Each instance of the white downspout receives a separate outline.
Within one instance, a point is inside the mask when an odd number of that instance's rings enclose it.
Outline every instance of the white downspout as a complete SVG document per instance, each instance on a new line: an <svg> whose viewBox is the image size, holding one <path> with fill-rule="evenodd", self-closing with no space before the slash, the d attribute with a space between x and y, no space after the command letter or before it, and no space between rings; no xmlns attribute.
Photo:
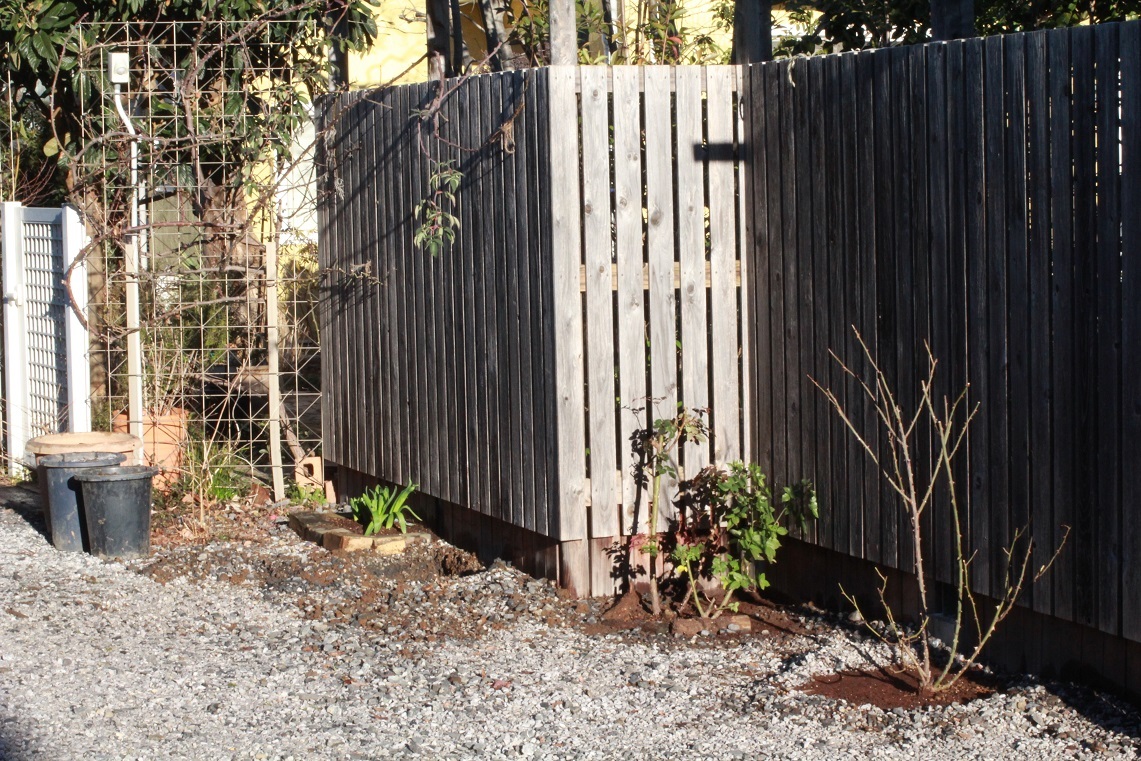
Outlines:
<svg viewBox="0 0 1141 761"><path fill-rule="evenodd" d="M138 160L138 145L137 134L122 102L121 84L114 83L114 100L116 109L127 131L133 138L130 145L130 179L132 190L129 219L130 229L124 240L124 259L126 276L125 291L128 392L128 410L129 432L141 440L143 436L143 375L141 350L138 242L137 232L139 213Z"/></svg>

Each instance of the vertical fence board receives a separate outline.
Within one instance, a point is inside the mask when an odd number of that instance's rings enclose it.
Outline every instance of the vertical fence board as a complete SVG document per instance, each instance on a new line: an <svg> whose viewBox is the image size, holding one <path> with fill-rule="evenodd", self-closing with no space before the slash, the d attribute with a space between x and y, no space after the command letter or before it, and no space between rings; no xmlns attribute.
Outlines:
<svg viewBox="0 0 1141 761"><path fill-rule="evenodd" d="M712 461L719 464L740 459L740 416L737 345L736 244L737 205L734 200L734 153L732 84L733 68L725 66L707 67L707 117L710 260L710 308L712 401L714 410L712 422Z"/></svg>
<svg viewBox="0 0 1141 761"><path fill-rule="evenodd" d="M497 476L491 467L492 432L490 398L492 388L488 370L488 326L486 304L487 252L492 236L490 230L491 222L485 202L490 190L484 190L489 167L486 157L489 149L482 144L485 138L483 126L489 123L491 118L483 103L479 79L469 82L470 112L474 118L471 139L473 147L480 147L472 165L471 206L472 224L467 235L471 239L472 257L471 261L473 296L472 320L475 349L473 368L477 385L476 406L475 456L472 463L478 474L478 488L470 490L473 494L471 507L487 515L493 515L491 504L492 482Z"/></svg>
<svg viewBox="0 0 1141 761"><path fill-rule="evenodd" d="M558 513L560 501L560 485L557 464L558 453L557 418L558 390L555 375L557 370L554 303L554 234L552 206L556 190L549 184L535 183L539 193L538 218L540 226L538 237L541 263L536 281L539 286L537 325L543 368L540 401L544 415L544 467L540 469L546 475L545 510L537 521L537 531L546 536L555 536L560 527L561 519ZM549 106L551 98L549 69L535 73L537 118L531 136L535 154L534 165L536 178L551 176L553 163L548 137L551 129L552 110ZM557 552L548 556L551 563L557 565Z"/></svg>
<svg viewBox="0 0 1141 761"><path fill-rule="evenodd" d="M479 439L482 426L479 412L481 389L477 376L476 300L473 237L477 220L473 202L475 182L474 177L478 164L478 153L472 151L480 137L474 133L474 125L478 122L476 100L472 97L473 89L470 85L461 88L455 95L457 111L463 116L459 122L459 142L470 151L461 153L457 167L463 174L459 191L460 246L457 255L457 262L460 270L457 283L457 311L460 315L462 330L457 336L461 346L456 358L462 368L461 378L462 390L457 412L463 425L463 438L461 466L462 487L461 494L462 504L475 506L484 472L478 468Z"/></svg>
<svg viewBox="0 0 1141 761"><path fill-rule="evenodd" d="M440 462L437 485L438 493L447 501L456 502L456 475L459 465L454 453L458 430L457 413L455 401L455 376L459 363L454 360L437 362L437 384L441 421L436 427L435 436L437 440ZM456 261L461 255L461 244L454 240L431 262L435 278L437 311L435 318L436 339L441 357L455 358L456 348L452 332L460 317L455 313L452 295L452 271ZM441 131L451 142L455 142L455 127L450 126L457 123L457 100L454 96L445 101L443 113L449 124L441 127ZM459 158L454 148L446 143L440 146L440 160L451 168Z"/></svg>
<svg viewBox="0 0 1141 761"><path fill-rule="evenodd" d="M500 289L498 293L503 302L500 316L502 337L500 360L507 371L501 395L502 404L505 411L503 433L506 439L509 467L504 489L510 508L509 521L514 525L530 528L522 501L522 487L523 483L520 418L520 369L518 273L514 255L518 245L513 243L518 225L518 199L515 193L515 154L504 138L499 138L495 147L501 158L502 173L504 234L498 259ZM511 121L513 134L516 103L513 90L514 73L492 79L500 84L496 91L498 98L496 122L500 130Z"/></svg>
<svg viewBox="0 0 1141 761"><path fill-rule="evenodd" d="M836 321L835 351L848 358L856 358L858 349L852 327L860 323L859 281L860 277L859 205L856 200L859 183L856 166L859 159L856 131L848 127L857 119L857 100L856 55L851 54L840 57L839 105L833 134L841 135L841 200L843 227L843 259L834 267L834 292L842 290L841 313ZM843 505L834 521L847 535L836 549L861 557L864 550L863 509L865 494L864 480L866 467L866 453L845 445L841 471L849 476L837 484L835 491L841 494L833 504ZM838 363L830 358L828 378L832 388L839 390L839 399L858 420L861 408L859 398L844 381L845 376ZM848 443L850 434L838 415L833 415L834 441Z"/></svg>
<svg viewBox="0 0 1141 761"><path fill-rule="evenodd" d="M733 296L739 305L739 310L734 328L734 336L739 348L738 356L733 365L737 374L740 405L738 445L741 459L747 462L755 462L751 449L751 430L754 426L753 397L748 384L752 358L752 344L748 338L753 309L749 287L751 280L748 258L744 254L753 235L752 202L752 181L749 175L750 159L750 139L746 122L749 107L745 75L746 67L740 66L731 69L731 80L736 87L732 94L734 138L737 158L733 173L737 189L735 209L736 215L735 256L740 274Z"/></svg>
<svg viewBox="0 0 1141 761"><path fill-rule="evenodd" d="M514 475L511 491L515 517L512 524L534 529L534 518L530 503L525 500L526 485L531 476L527 466L524 421L525 399L528 395L523 355L528 350L523 341L522 315L526 307L522 299L520 254L527 249L526 194L520 192L518 175L526 171L523 155L518 149L514 131L518 127L522 131L520 106L525 107L522 91L522 71L511 71L502 76L504 99L504 111L502 115L502 128L511 131L510 137L498 139L509 170L505 177L505 197L514 217L513 231L506 239L505 263L507 276L509 345L509 360L512 370L510 391L512 451Z"/></svg>
<svg viewBox="0 0 1141 761"><path fill-rule="evenodd" d="M891 104L889 113L893 113L891 141L894 167L891 195L896 210L891 219L891 254L894 258L897 275L891 285L884 284L884 302L891 305L886 317L889 324L894 323L894 339L885 346L880 344L881 360L885 358L890 377L895 377L897 399L906 411L916 409L918 387L916 358L923 355L915 353L913 303L926 303L927 295L918 286L916 278L917 263L912 255L911 240L915 226L913 189L911 184L915 167L911 149L912 104L913 100L909 79L909 51L903 47L892 51L889 62L891 69ZM914 571L913 555L910 549L911 528L908 518L896 499L892 497L891 504L896 510L889 510L890 520L885 516L885 552L891 553L889 542L894 542L895 567L910 573ZM923 450L919 450L913 466L918 474L922 472Z"/></svg>
<svg viewBox="0 0 1141 761"><path fill-rule="evenodd" d="M785 477L786 483L813 473L814 412L809 393L810 353L814 323L813 308L814 294L812 164L813 144L810 127L793 137L795 170L792 176L795 207L799 213L788 221L795 256L785 258L787 285L790 299L786 304L791 332L786 354L786 367L791 408L795 410L800 423L796 429L789 428L789 467ZM806 117L810 114L812 88L811 67L806 63L790 69L789 92L792 118L796 123L812 124ZM813 540L819 525L812 523L803 532L799 526L790 527L791 535Z"/></svg>
<svg viewBox="0 0 1141 761"><path fill-rule="evenodd" d="M951 382L951 366L955 359L950 344L951 278L949 248L950 224L948 211L951 204L948 171L949 149L948 123L950 119L947 67L948 46L926 47L928 158L927 195L929 203L930 279L929 285L931 330L929 336L932 353L939 363L936 369L936 398L957 392ZM952 553L946 551L951 545L952 521L949 496L944 489L935 494L930 512L931 518L930 526L925 528L932 552L928 562L930 572L940 581L952 582L954 577ZM937 433L930 431L930 439L933 444L937 442Z"/></svg>
<svg viewBox="0 0 1141 761"><path fill-rule="evenodd" d="M967 259L968 311L980 321L980 329L969 337L968 367L969 405L978 405L978 412L971 425L976 434L971 440L969 450L970 460L968 502L970 549L980 551L970 567L972 587L985 595L990 591L990 555L982 549L989 547L991 505L988 472L990 437L986 434L990 412L988 395L988 365L989 339L986 328L988 298L986 217L984 182L986 139L984 128L984 52L981 38L967 41L964 54L965 91L964 95L965 155L976 157L967 161L965 190L967 198L966 221L967 236L965 254Z"/></svg>
<svg viewBox="0 0 1141 761"><path fill-rule="evenodd" d="M707 302L705 284L706 238L703 195L704 183L704 151L702 129L703 113L701 68L678 67L674 69L676 81L676 99L675 122L676 128L677 218L678 256L680 265L681 365L681 402L690 409L708 407L708 358L706 316ZM681 446L680 457L686 477L692 477L708 463L708 444L688 441ZM660 512L661 528L665 528L673 513L672 504Z"/></svg>
<svg viewBox="0 0 1141 761"><path fill-rule="evenodd" d="M820 378L829 358L825 353L815 351L814 347L827 346L829 342L827 318L829 264L826 256L833 247L826 245L826 236L836 227L826 202L832 183L828 182L825 163L826 141L824 131L825 119L811 119L809 133L808 194L815 223L809 226L810 269L805 274L811 296L805 310L810 321L803 339L807 347L801 369L804 406L812 433L804 440L805 458L803 473L791 474L792 479L808 478L815 483L831 484L829 425L831 411L811 380ZM814 114L823 114L827 87L826 70L831 62L820 57L808 60L808 110ZM832 512L824 512L809 528L809 533L815 533L817 544L832 549L834 545ZM825 498L831 489L824 486Z"/></svg>
<svg viewBox="0 0 1141 761"><path fill-rule="evenodd" d="M1052 434L1050 410L1052 345L1050 331L1051 314L1050 293L1051 258L1049 184L1049 104L1047 88L1046 32L1038 32L1028 36L1026 42L1026 95L1028 119L1028 168L1029 228L1028 248L1029 308L1031 323L1029 337L1030 408L1029 412L1030 482L1029 494L1031 538L1034 543L1032 568L1040 568L1048 561L1053 549L1053 518L1051 506L1051 460ZM1048 578L1031 589L1033 610L1047 614L1052 610L1052 592Z"/></svg>
<svg viewBox="0 0 1141 761"><path fill-rule="evenodd" d="M1008 453L1009 535L1029 530L1030 461L1029 420L1029 328L1032 318L1030 313L1027 250L1028 227L1025 68L1025 35L1013 35L1005 39L1003 78L1005 109L1007 116L1006 143L1006 226L1008 297L1005 313L1008 327L1008 396L1002 403L1007 406ZM1020 552L1025 551L1027 539L1022 539L1017 547ZM1021 601L1027 603L1033 591L1029 590Z"/></svg>
<svg viewBox="0 0 1141 761"><path fill-rule="evenodd" d="M858 171L859 267L857 279L858 295L861 311L855 325L874 353L877 321L876 255L878 234L875 211L875 185L877 148L873 129L859 130L857 162ZM870 458L859 452L860 465L863 469L862 524L862 538L864 557L875 562L883 560L881 531L880 472ZM868 125L878 124L886 117L876 109L874 100L875 56L870 50L857 54L856 63L857 110L856 123ZM869 445L878 452L877 419L870 401L861 397L855 406L854 419L861 430L867 432ZM857 368L866 367L861 347L853 341L848 356Z"/></svg>
<svg viewBox="0 0 1141 761"><path fill-rule="evenodd" d="M376 217L379 185L375 180L376 157L374 139L376 108L368 99L362 98L363 117L361 121L360 145L359 192L361 196L362 258L367 272L377 272L378 229ZM361 310L360 341L362 352L364 386L361 400L363 412L373 418L378 417L379 383L375 311L375 287L370 280L361 282ZM378 454L378 436L362 436L362 466L375 468Z"/></svg>
<svg viewBox="0 0 1141 761"><path fill-rule="evenodd" d="M560 493L558 508L558 538L565 540L581 539L586 536L584 477L585 470L583 334L581 297L579 287L581 233L579 225L580 191L577 178L551 185L551 197L554 333L556 366L557 404L558 466ZM578 167L579 148L574 68L553 67L549 69L550 115L549 134L551 167ZM574 571L586 579L586 570L575 556Z"/></svg>
<svg viewBox="0 0 1141 761"><path fill-rule="evenodd" d="M784 333L785 407L789 418L785 433L785 455L782 470L775 474L783 483L795 479L803 470L803 443L806 430L805 412L803 408L801 358L803 351L801 340L806 321L801 313L802 299L808 281L802 272L807 261L807 226L805 218L810 214L810 205L806 200L808 156L807 141L802 141L793 126L803 120L807 106L797 96L807 92L807 66L796 66L795 59L790 61L781 82L781 115L782 136L787 148L787 162L782 178L785 195L785 213L782 220L784 251L782 260L784 299ZM791 535L800 536L799 528L792 526Z"/></svg>
<svg viewBox="0 0 1141 761"><path fill-rule="evenodd" d="M513 420L515 413L512 397L514 368L511 359L513 338L510 326L510 298L507 267L507 243L515 220L512 200L508 198L507 192L510 157L502 150L502 140L494 140L489 147L495 159L494 205L501 211L493 215L496 219L494 256L489 265L493 270L496 348L495 359L497 370L498 412L497 416L500 464L498 517L515 525L520 525L521 511L515 501L514 486L517 482L517 466L513 435ZM505 100L501 85L504 77L481 77L489 82L492 122L498 130L511 110Z"/></svg>
<svg viewBox="0 0 1141 761"><path fill-rule="evenodd" d="M1121 309L1121 262L1120 149L1118 24L1105 24L1095 28L1097 130L1097 276L1096 296L1097 348L1097 468L1096 473L1098 626L1102 631L1116 635L1120 630L1120 609L1121 477L1120 429L1121 425L1120 373ZM1134 207L1125 213L1141 214L1141 208Z"/></svg>
<svg viewBox="0 0 1141 761"><path fill-rule="evenodd" d="M1069 35L1051 35L1048 39L1048 68L1047 73L1051 114L1050 132L1051 288L1051 329L1054 352L1051 377L1053 387L1051 419L1056 445L1052 452L1052 494L1054 519L1057 525L1074 526L1075 481L1074 416L1076 412L1074 394L1074 364L1077 349L1074 331L1074 272L1071 130L1071 71ZM1073 621L1073 584L1075 569L1076 541L1071 541L1068 550L1060 555L1049 578L1053 588L1053 613ZM1056 527L1054 545L1061 538Z"/></svg>
<svg viewBox="0 0 1141 761"><path fill-rule="evenodd" d="M763 309L766 316L760 323L768 328L756 355L766 371L761 390L759 419L767 418L771 423L771 429L762 429L758 452L760 465L773 477L779 468L785 468L785 431L788 420L785 407L784 338L784 275L781 262L784 256L784 165L787 158L780 143L780 77L784 72L781 64L760 67L759 78L763 80L764 96L764 111L755 118L764 120L764 161L766 165L766 175L768 208L768 241L752 271L759 281L764 277L769 284L757 309ZM766 275L759 275L759 267L766 267Z"/></svg>
<svg viewBox="0 0 1141 761"><path fill-rule="evenodd" d="M967 110L964 66L965 44L957 40L945 46L947 53L946 87L948 95L947 106L948 240L949 313L948 338L950 394L957 395L967 390L970 374L968 341L968 234L967 225L968 213L967 138L969 131L965 123ZM966 542L970 542L969 501L971 481L969 448L958 453L953 463L956 504L948 504L948 527L951 533L957 529ZM958 537L948 532L946 548L941 565L946 583L957 583L959 576L955 547ZM950 502L950 493L945 498Z"/></svg>
<svg viewBox="0 0 1141 761"><path fill-rule="evenodd" d="M1096 422L1097 411L1095 394L1097 362L1096 339L1096 241L1097 225L1096 192L1095 96L1093 30L1087 27L1075 30L1072 37L1071 58L1073 70L1073 91L1071 100L1074 199L1073 220L1074 261L1075 365L1079 391L1075 395L1075 420L1074 442L1077 455L1075 474L1074 590L1086 590L1074 597L1076 622L1088 625L1096 625L1098 595L1093 593L1097 563L1096 529L1095 478L1098 449Z"/></svg>
<svg viewBox="0 0 1141 761"><path fill-rule="evenodd" d="M531 168L527 150L531 140L528 132L536 102L532 91L533 75L529 72L514 72L512 76L513 90L513 134L517 134L512 147L515 170L515 190L518 219L516 241L512 255L516 270L518 297L516 314L519 336L517 343L519 355L519 391L515 400L519 411L522 481L520 489L523 511L522 523L532 530L538 529L538 514L541 509L537 504L536 442L535 393L533 365L537 350L532 322L534 318L532 283L535 273L532 267L538 237L533 209L533 192L528 186L528 176L535 176Z"/></svg>
<svg viewBox="0 0 1141 761"><path fill-rule="evenodd" d="M361 105L358 100L349 110L349 119L342 123L348 128L348 139L344 155L343 174L348 233L353 241L361 241L360 218L360 199L358 171L363 161L359 154L361 130L360 117ZM343 350L349 355L349 365L352 371L346 381L346 399L359 400L363 385L364 368L360 356L361 342L360 340L347 343ZM359 312L361 284L359 279L349 279L347 290L346 320L354 334L359 336L360 322ZM361 465L361 436L359 431L344 421L340 427L345 433L348 461L356 467ZM351 272L360 266L361 246L353 246L347 263Z"/></svg>
<svg viewBox="0 0 1141 761"><path fill-rule="evenodd" d="M587 325L587 379L589 394L591 501L592 505L591 522L592 536L613 536L620 533L616 507L621 501L617 493L614 475L616 461L614 387L615 365L613 311L610 181L610 127L606 70L601 67L583 67L580 74L581 82L583 193L582 197Z"/></svg>
<svg viewBox="0 0 1141 761"><path fill-rule="evenodd" d="M624 408L618 422L618 446L628 447L634 430L646 426L653 418L652 405L646 404L646 312L642 287L642 267L645 261L642 232L641 114L638 109L626 105L614 108L614 237L617 278L618 395ZM637 66L623 66L614 69L614 104L636 104L642 102L639 94L641 73ZM638 500L638 486L629 468L622 468L622 504L632 504ZM636 414L628 407L647 407L644 413ZM667 508L661 512L661 521L671 514ZM613 459L606 476L613 479Z"/></svg>
<svg viewBox="0 0 1141 761"><path fill-rule="evenodd" d="M929 133L927 104L928 100L926 67L927 59L922 48L910 48L908 52L909 80L911 95L910 132L908 136L912 154L911 192L909 198L912 209L912 230L907 254L915 261L916 298L908 300L904 294L903 304L911 302L911 329L908 355L901 358L901 362L912 365L914 409L919 409L922 392L920 386L925 371L926 349L932 342L932 283L937 280L942 288L946 283L946 274L933 272L934 258L929 254L931 237L928 205L929 165L927 138ZM920 482L930 482L935 464L932 446L932 431L925 425L917 435L925 452L919 459ZM933 508L925 512L924 536L933 550L936 546L937 534ZM904 567L914 571L910 524L904 519L900 532L909 537ZM931 574L938 560L938 551L931 551L924 573ZM941 320L947 312L939 312Z"/></svg>
<svg viewBox="0 0 1141 761"><path fill-rule="evenodd" d="M748 130L748 159L752 168L752 176L747 179L751 201L749 208L750 237L743 244L742 261L751 257L747 295L751 302L750 319L746 325L748 338L752 351L748 390L751 396L752 426L749 432L751 456L766 473L772 473L771 453L772 431L774 423L770 382L773 352L769 303L771 290L769 251L772 244L771 233L770 207L777 202L769 197L770 183L777 172L776 158L766 148L768 141L767 129L768 115L764 68L754 66L747 68L748 92L742 93L740 102Z"/></svg>
<svg viewBox="0 0 1141 761"><path fill-rule="evenodd" d="M430 486L430 466L425 417L421 411L425 409L426 361L425 351L417 350L425 345L423 331L424 294L422 285L423 251L415 245L406 246L401 277L405 282L408 308L406 316L407 341L404 358L410 368L409 379L412 383L405 389L408 396L411 437L410 448L411 462L422 463L417 469L421 471L421 480L426 487ZM408 198L414 208L424 197L424 177L426 168L413 120L412 133L413 139L405 155ZM410 92L410 109L421 109L429 105L424 88L418 87ZM416 229L418 221L410 214L407 221L410 233Z"/></svg>
<svg viewBox="0 0 1141 761"><path fill-rule="evenodd" d="M482 179L481 214L485 220L483 228L481 266L485 331L484 362L486 369L487 423L489 438L487 453L489 482L488 502L485 508L487 514L510 521L510 508L503 488L508 471L507 448L503 429L505 413L502 390L507 381L504 368L500 365L502 343L507 339L501 332L500 254L503 235L503 216L497 211L501 208L500 157L493 143L489 142L483 148L486 170ZM495 124L500 116L491 92L492 77L480 76L477 80L481 111L487 124ZM581 450L581 436L577 446Z"/></svg>
<svg viewBox="0 0 1141 761"><path fill-rule="evenodd" d="M615 111L616 156L624 156L621 168L616 160L616 187L629 206L620 205L618 223L620 350L623 407L620 444L629 452L631 434L657 417L671 416L676 408L678 378L675 317L674 267L676 243L674 226L675 212L672 163L673 149L669 67L650 66L644 68L646 252L649 286L647 296L650 354L650 386L647 393L644 373L635 369L646 365L645 353L633 345L638 340L645 346L640 275L635 289L633 279L622 281L622 273L636 265L641 269L642 247L641 177L639 171L641 150L637 114ZM627 455L623 469L625 524L633 533L647 530L649 497L643 497L644 507L637 504L638 487L633 477ZM614 99L637 98L636 70L624 68L615 72ZM672 503L677 489L672 479L662 479L662 500ZM627 407L648 407L647 412L636 415ZM623 140L621 154L617 148L619 139ZM656 401L639 401L647 396ZM620 169L622 181L617 181Z"/></svg>
<svg viewBox="0 0 1141 761"><path fill-rule="evenodd" d="M1122 351L1120 371L1123 421L1121 432L1122 558L1122 634L1131 640L1141 641L1141 512L1138 508L1141 495L1141 439L1141 216L1136 211L1141 208L1141 25L1132 22L1121 27L1121 117L1122 171L1121 179L1122 239Z"/></svg>
<svg viewBox="0 0 1141 761"><path fill-rule="evenodd" d="M987 365L986 429L991 460L1005 461L1009 455L1009 432L1007 423L999 411L1009 397L1009 361L1006 324L1006 314L1008 294L1007 247L1008 225L1006 200L1007 194L1006 116L1003 85L1004 79L1003 37L993 37L985 39L984 50L986 66L984 75L986 236L986 290L989 349ZM1003 545L1010 541L1009 490L1009 471L987 465L991 541ZM1001 563L991 563L991 593L1000 593L1005 584L1005 566Z"/></svg>

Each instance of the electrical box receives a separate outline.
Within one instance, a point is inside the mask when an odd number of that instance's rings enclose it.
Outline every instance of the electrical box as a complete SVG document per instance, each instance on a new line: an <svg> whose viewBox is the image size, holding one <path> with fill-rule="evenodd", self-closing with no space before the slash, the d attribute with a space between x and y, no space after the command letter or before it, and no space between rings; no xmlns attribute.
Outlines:
<svg viewBox="0 0 1141 761"><path fill-rule="evenodd" d="M111 84L129 84L130 74L129 55L125 52L112 52L108 54L107 71Z"/></svg>

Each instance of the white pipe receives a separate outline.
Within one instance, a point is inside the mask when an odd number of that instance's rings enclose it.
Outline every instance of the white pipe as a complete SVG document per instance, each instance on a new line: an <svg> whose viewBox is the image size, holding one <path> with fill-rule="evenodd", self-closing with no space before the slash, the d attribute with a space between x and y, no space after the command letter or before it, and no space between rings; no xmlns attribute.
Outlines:
<svg viewBox="0 0 1141 761"><path fill-rule="evenodd" d="M129 219L130 227L124 241L124 254L126 278L125 290L128 391L128 415L129 433L143 439L143 375L141 349L138 245L137 233L139 200L138 175L138 140L132 139L130 147L130 176L132 195ZM122 102L120 84L114 84L114 100L117 111L128 133L134 138L137 134Z"/></svg>

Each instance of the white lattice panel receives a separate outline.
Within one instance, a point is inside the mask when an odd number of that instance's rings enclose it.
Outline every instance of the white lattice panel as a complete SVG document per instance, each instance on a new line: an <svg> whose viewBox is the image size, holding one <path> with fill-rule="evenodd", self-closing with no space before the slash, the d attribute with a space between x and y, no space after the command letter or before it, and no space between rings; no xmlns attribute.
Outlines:
<svg viewBox="0 0 1141 761"><path fill-rule="evenodd" d="M80 264L71 274L71 296L64 282L70 266L85 242L85 233L74 209L27 209L16 203L3 203L0 218L3 236L3 275L5 363L5 419L10 472L17 470L28 438L45 433L90 430L88 350L88 336L76 313L86 309L87 296L86 269Z"/></svg>

